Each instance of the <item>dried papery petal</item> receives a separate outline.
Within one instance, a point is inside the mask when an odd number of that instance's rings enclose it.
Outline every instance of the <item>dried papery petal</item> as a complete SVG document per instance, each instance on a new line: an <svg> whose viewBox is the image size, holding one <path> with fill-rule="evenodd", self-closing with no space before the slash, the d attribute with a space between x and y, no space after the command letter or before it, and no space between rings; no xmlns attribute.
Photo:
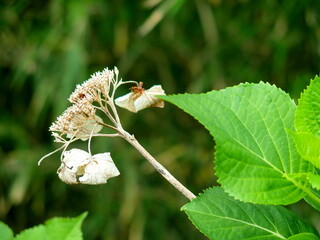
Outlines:
<svg viewBox="0 0 320 240"><path fill-rule="evenodd" d="M86 165L83 176L79 178L80 183L93 185L106 183L109 178L115 177L119 175L120 173L114 163L110 155L110 153L103 153L101 154L97 154L92 157L92 161L88 164Z"/></svg>
<svg viewBox="0 0 320 240"><path fill-rule="evenodd" d="M62 164L61 165L57 171L59 178L64 182L68 184L78 184L77 178L77 174L71 169Z"/></svg>
<svg viewBox="0 0 320 240"><path fill-rule="evenodd" d="M77 178L77 174L80 169L81 171L81 167L82 167L89 163L91 156L89 153L80 149L72 149L69 151L65 151L63 157L62 162L57 172L60 179L64 182L68 184L78 184Z"/></svg>
<svg viewBox="0 0 320 240"><path fill-rule="evenodd" d="M82 166L88 163L91 156L89 153L83 150L74 148L68 151L65 151L64 154L62 162L69 168L72 169L72 168L76 168L75 172L79 166Z"/></svg>
<svg viewBox="0 0 320 240"><path fill-rule="evenodd" d="M164 101L156 97L158 95L165 95L165 93L161 86L162 85L156 85L147 90L140 89L140 91L134 92L129 93L116 99L115 102L118 106L126 109L132 112L137 112L143 109L150 107L158 107L163 108L164 106Z"/></svg>
<svg viewBox="0 0 320 240"><path fill-rule="evenodd" d="M135 107L134 104L134 100L137 96L138 93L133 93L131 92L123 96L119 97L116 99L115 100L115 104L132 112L137 112Z"/></svg>
<svg viewBox="0 0 320 240"><path fill-rule="evenodd" d="M161 86L162 85L155 85L149 89L144 91L141 96L137 98L134 102L135 107L137 111L141 110L145 108L152 107L158 107L163 108L164 106L164 101L156 97L158 95L165 95L165 93Z"/></svg>
<svg viewBox="0 0 320 240"><path fill-rule="evenodd" d="M109 153L103 153L92 156L85 151L78 149L73 149L64 153L64 158L62 159L62 163L57 172L60 179L64 182L68 184L80 184L78 183L94 185L106 183L109 178L114 177L119 175L120 173L116 167Z"/></svg>

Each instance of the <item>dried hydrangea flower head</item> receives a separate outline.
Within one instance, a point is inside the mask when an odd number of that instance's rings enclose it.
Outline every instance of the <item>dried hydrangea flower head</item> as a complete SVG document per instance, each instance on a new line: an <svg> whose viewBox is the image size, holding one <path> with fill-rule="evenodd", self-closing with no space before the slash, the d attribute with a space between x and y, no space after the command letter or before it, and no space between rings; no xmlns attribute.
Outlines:
<svg viewBox="0 0 320 240"><path fill-rule="evenodd" d="M90 134L99 132L102 128L102 119L96 115L96 111L97 107L92 102L96 102L102 105L102 102L109 98L110 86L119 82L118 77L119 69L110 70L107 68L102 71L94 74L86 81L82 85L77 85L75 91L70 95L69 100L73 105L68 108L52 125L49 130L52 132L60 132L60 135L54 134L52 135L56 138L55 141L61 142L61 136L65 135L69 138L76 138L86 140L90 137Z"/></svg>
<svg viewBox="0 0 320 240"><path fill-rule="evenodd" d="M148 107L164 107L164 101L156 97L159 95L165 95L164 91L160 85L154 86L147 90L142 88L142 84L135 81L124 81L118 78L119 72L117 68L111 70L107 68L102 71L94 74L85 82L76 86L76 88L69 98L72 105L63 112L51 126L50 130L56 142L62 143L61 147L41 158L38 164L45 158L58 151L63 150L61 156L61 164L57 172L60 179L69 184L101 184L106 183L109 178L117 176L120 174L113 161L109 153L104 153L92 155L90 149L91 139L98 136L111 137L121 137L127 141L142 153L159 172L170 182L177 185L175 178L168 173L137 141L134 136L125 131L122 127L115 103L116 104L133 112L137 112ZM114 100L116 90L122 85L127 83L135 84L130 93ZM88 141L88 152L78 149L65 150L71 143L80 139L84 141ZM103 127L107 128L112 133L100 133ZM104 114L105 119L100 118Z"/></svg>
<svg viewBox="0 0 320 240"><path fill-rule="evenodd" d="M94 74L86 81L82 84L77 86L73 93L70 95L69 100L72 104L69 108L66 109L62 115L58 117L56 121L51 125L49 129L55 139L55 142L63 143L64 145L41 159L38 164L46 157L62 149L66 149L70 143L79 139L84 141L89 139L102 130L103 126L110 126L103 123L103 121L96 113L99 109L115 122L114 118L110 114L108 105L113 104L113 96L115 91L123 82L118 79L119 72L116 67L112 70L106 68L102 71Z"/></svg>
<svg viewBox="0 0 320 240"><path fill-rule="evenodd" d="M142 83L141 81L137 87L131 87L132 91L129 93L116 99L115 102L118 106L126 109L132 112L137 112L146 108L152 107L156 107L163 108L164 106L164 101L156 97L158 95L165 95L165 93L161 86L162 85L156 85L147 90L141 87L143 83Z"/></svg>

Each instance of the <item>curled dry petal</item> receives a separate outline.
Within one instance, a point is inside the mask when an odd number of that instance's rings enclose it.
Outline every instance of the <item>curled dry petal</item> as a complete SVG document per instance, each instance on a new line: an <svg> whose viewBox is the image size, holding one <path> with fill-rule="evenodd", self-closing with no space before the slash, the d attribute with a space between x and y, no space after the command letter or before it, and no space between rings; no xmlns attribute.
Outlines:
<svg viewBox="0 0 320 240"><path fill-rule="evenodd" d="M164 101L156 97L158 95L165 95L165 93L161 86L162 85L156 85L150 88L151 89L145 90L141 89L141 91L137 91L131 92L127 94L116 99L115 102L118 106L126 109L132 112L137 112L143 109L150 107L158 107L163 108L164 106Z"/></svg>
<svg viewBox="0 0 320 240"><path fill-rule="evenodd" d="M85 167L83 176L79 178L79 181L84 184L92 184L90 185L101 184L107 182L107 179L114 177L119 175L120 173L116 167L110 155L108 152L106 153L97 154L92 157L92 161Z"/></svg>
<svg viewBox="0 0 320 240"><path fill-rule="evenodd" d="M106 183L109 178L114 177L119 175L120 173L116 167L109 153L103 153L92 156L85 151L78 149L73 149L64 153L64 157L60 166L57 172L60 179L64 182L68 184L78 184L80 183L94 185Z"/></svg>

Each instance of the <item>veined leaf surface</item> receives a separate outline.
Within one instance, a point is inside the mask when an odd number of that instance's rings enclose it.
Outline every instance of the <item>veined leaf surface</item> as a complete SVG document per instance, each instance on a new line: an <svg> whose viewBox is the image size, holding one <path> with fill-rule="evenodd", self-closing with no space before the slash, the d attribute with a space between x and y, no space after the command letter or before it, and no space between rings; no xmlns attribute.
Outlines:
<svg viewBox="0 0 320 240"><path fill-rule="evenodd" d="M223 188L235 198L245 201L267 204L289 204L300 200L308 189L308 182L298 182L287 177L289 174L305 172L311 172L313 168L311 164L301 158L297 152L292 139L286 129L293 130L295 105L292 99L285 93L274 86L265 83L253 84L247 83L217 91L213 91L205 94L189 94L166 96L161 96L161 98L173 103L194 117L208 129L216 142L216 173Z"/></svg>
<svg viewBox="0 0 320 240"><path fill-rule="evenodd" d="M320 77L316 76L311 82L307 89L301 94L301 97L298 102L298 105L295 116L295 128L297 132L301 132L310 133L316 136L320 137Z"/></svg>
<svg viewBox="0 0 320 240"><path fill-rule="evenodd" d="M297 150L300 155L306 160L310 161L312 164L318 168L320 168L320 137L316 136L311 133L295 132L291 132L291 135L296 145Z"/></svg>
<svg viewBox="0 0 320 240"><path fill-rule="evenodd" d="M306 239L319 240L317 232L309 225L305 223L292 213L283 207L254 204L241 202L231 197L223 191L223 189L218 187L214 187L207 190L194 200L182 207L196 227L204 234L212 240L242 240L251 239L268 240L291 239L304 239L299 237L306 237ZM296 238L289 238L294 235ZM301 234L298 237L296 234Z"/></svg>

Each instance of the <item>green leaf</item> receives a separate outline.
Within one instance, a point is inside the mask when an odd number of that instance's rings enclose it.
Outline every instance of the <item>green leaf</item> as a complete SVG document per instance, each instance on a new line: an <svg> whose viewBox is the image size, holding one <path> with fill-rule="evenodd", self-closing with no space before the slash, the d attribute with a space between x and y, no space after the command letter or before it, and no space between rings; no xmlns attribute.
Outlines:
<svg viewBox="0 0 320 240"><path fill-rule="evenodd" d="M320 190L320 176L315 174L309 173L307 174L307 178L310 183L312 187L318 190Z"/></svg>
<svg viewBox="0 0 320 240"><path fill-rule="evenodd" d="M266 240L287 239L292 236L301 233L308 233L310 236L314 234L318 235L315 229L301 220L296 216L284 207L276 206L261 205L241 202L232 198L219 187L215 187L207 190L198 197L182 207L182 210L186 212L193 224L204 234L211 239L218 240L240 240L253 239Z"/></svg>
<svg viewBox="0 0 320 240"><path fill-rule="evenodd" d="M320 190L320 175L309 172L310 173L300 173L290 174L286 176L290 179L294 179L297 182L309 182L310 186L315 189Z"/></svg>
<svg viewBox="0 0 320 240"><path fill-rule="evenodd" d="M27 229L23 231L14 238L14 240L47 240L48 238L47 236L45 227L43 225L39 225L32 228Z"/></svg>
<svg viewBox="0 0 320 240"><path fill-rule="evenodd" d="M55 218L48 220L45 224L47 231L48 240L54 240L58 239L65 240L81 240L82 238L81 226L84 219L87 215L87 213L86 212L74 218Z"/></svg>
<svg viewBox="0 0 320 240"><path fill-rule="evenodd" d="M83 221L87 214L86 212L75 218L53 218L45 222L45 225L39 225L29 229L24 230L18 235L13 239L16 240L58 240L56 239L63 240L81 240L82 238L81 225Z"/></svg>
<svg viewBox="0 0 320 240"><path fill-rule="evenodd" d="M293 138L298 152L304 159L309 161L315 166L320 169L320 138L310 133L308 133L298 132L298 133L290 131L291 135Z"/></svg>
<svg viewBox="0 0 320 240"><path fill-rule="evenodd" d="M311 194L306 195L304 198L304 200L317 210L320 212L320 201L319 203L320 195L320 190L319 190L312 188L310 189L311 193Z"/></svg>
<svg viewBox="0 0 320 240"><path fill-rule="evenodd" d="M310 133L316 136L320 136L320 79L317 75L311 82L307 89L304 92L298 102L298 106L295 115L295 128L297 132L305 132Z"/></svg>
<svg viewBox="0 0 320 240"><path fill-rule="evenodd" d="M13 238L13 233L10 227L9 227L5 224L2 222L0 222L0 235L2 240L12 240Z"/></svg>
<svg viewBox="0 0 320 240"><path fill-rule="evenodd" d="M320 196L320 190L318 190L314 188L310 188L311 194L306 195L304 198L305 201L320 212L320 200L319 202ZM314 174L319 175L320 170L319 169L315 169Z"/></svg>
<svg viewBox="0 0 320 240"><path fill-rule="evenodd" d="M286 129L293 130L295 104L286 93L275 87L265 83L253 84L246 83L219 91L214 91L204 94L190 94L167 96L161 96L162 99L172 102L197 119L210 131L216 142L216 173L223 188L235 198L251 202L269 204L289 204L300 200L308 190L308 183L297 182L287 177L288 174L313 171L313 166L302 158L297 152L292 139Z"/></svg>
<svg viewBox="0 0 320 240"><path fill-rule="evenodd" d="M298 234L293 236L287 239L290 240L319 240L319 238L313 234L311 233L300 233L302 234Z"/></svg>

